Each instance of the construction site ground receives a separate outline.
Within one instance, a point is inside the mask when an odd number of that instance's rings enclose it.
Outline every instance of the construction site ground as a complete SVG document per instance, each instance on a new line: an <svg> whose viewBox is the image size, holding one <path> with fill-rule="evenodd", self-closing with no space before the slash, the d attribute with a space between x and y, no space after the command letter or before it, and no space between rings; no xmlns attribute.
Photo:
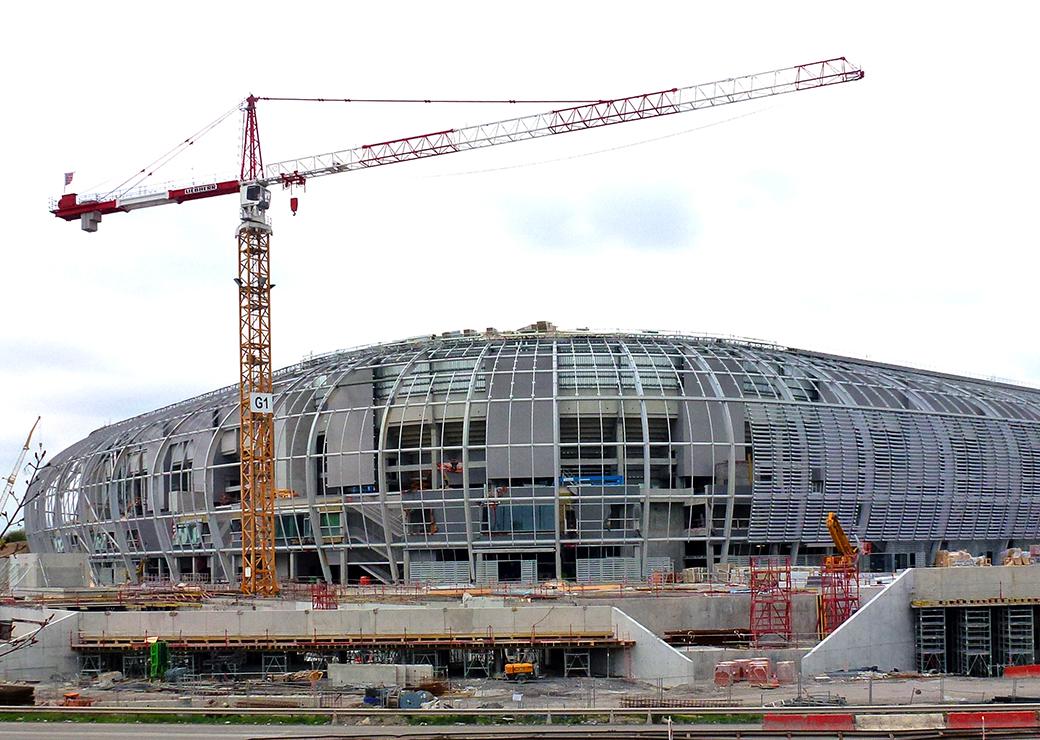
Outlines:
<svg viewBox="0 0 1040 740"><path fill-rule="evenodd" d="M816 677L800 685L760 686L741 682L728 687L716 687L711 681L671 689L621 678L542 678L521 682L492 679L452 679L436 705L438 709L609 709L636 706L737 706L751 709L799 701L811 705L840 705L979 704L1001 697L1040 700L1040 679L969 678L956 676L886 676L865 673L846 676ZM136 680L116 681L108 680L45 684L36 686L36 705L59 706L68 692L75 691L98 707L144 707L352 709L369 707L363 703L364 689L310 684L289 684L266 681L202 681L174 684ZM377 721L380 709L372 707L372 721Z"/></svg>

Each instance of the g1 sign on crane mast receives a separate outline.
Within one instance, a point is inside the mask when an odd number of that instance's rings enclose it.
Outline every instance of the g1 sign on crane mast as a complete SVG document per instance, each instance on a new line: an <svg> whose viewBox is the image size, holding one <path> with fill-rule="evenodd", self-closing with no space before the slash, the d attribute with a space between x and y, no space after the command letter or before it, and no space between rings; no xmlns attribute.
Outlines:
<svg viewBox="0 0 1040 740"><path fill-rule="evenodd" d="M84 196L68 193L53 203L52 214L67 221L80 220L83 230L94 232L104 215L237 193L240 201L240 224L238 230L238 276L240 340L240 451L242 527L242 593L264 595L278 593L274 550L275 504L273 417L274 410L270 312L271 304L269 258L271 226L266 214L272 200L268 186L278 183L288 189L312 178L623 123L698 110L860 80L865 73L840 56L832 59L687 87L589 103L491 123L400 138L263 166L255 103L261 100L279 100L249 95L242 107L245 119L240 177L170 189L142 189L120 195ZM296 198L290 202L295 213Z"/></svg>

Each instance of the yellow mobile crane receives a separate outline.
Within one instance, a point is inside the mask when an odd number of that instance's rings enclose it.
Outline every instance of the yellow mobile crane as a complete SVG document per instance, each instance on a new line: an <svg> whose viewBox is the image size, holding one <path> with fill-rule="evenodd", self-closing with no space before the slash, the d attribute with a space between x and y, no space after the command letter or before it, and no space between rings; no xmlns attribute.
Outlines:
<svg viewBox="0 0 1040 740"><path fill-rule="evenodd" d="M835 547L839 554L835 556L827 556L825 564L829 567L836 567L851 566L859 560L860 549L852 545L835 513L829 512L826 519L826 525Z"/></svg>
<svg viewBox="0 0 1040 740"><path fill-rule="evenodd" d="M826 525L838 555L826 556L821 573L821 592L818 604L818 619L819 637L825 637L850 618L859 606L859 557L863 548L853 545L834 512L829 512L826 519Z"/></svg>

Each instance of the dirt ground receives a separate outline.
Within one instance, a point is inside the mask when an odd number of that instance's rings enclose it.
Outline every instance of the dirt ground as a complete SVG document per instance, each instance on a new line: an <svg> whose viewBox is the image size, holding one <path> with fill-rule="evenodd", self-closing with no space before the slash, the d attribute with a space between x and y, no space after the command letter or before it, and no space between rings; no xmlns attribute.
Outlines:
<svg viewBox="0 0 1040 740"><path fill-rule="evenodd" d="M844 702L850 705L960 704L988 702L996 696L1033 697L1040 701L1040 679L967 678L950 676L872 677L865 675L844 677L822 677L797 684L766 688L740 683L722 689L708 681L689 686L669 688L618 678L544 678L521 682L490 679L451 679L448 690L440 698L443 706L457 708L609 708L622 706L622 697L638 697L646 700L689 701L689 705L716 704L753 707L773 704L801 697L806 701L823 704ZM85 681L74 684L39 684L36 691L36 704L60 705L66 692L76 691L99 706L176 706L215 707L257 706L361 708L364 690L305 684L281 684L269 682L238 682L202 681L180 684L150 684L141 680L110 681Z"/></svg>

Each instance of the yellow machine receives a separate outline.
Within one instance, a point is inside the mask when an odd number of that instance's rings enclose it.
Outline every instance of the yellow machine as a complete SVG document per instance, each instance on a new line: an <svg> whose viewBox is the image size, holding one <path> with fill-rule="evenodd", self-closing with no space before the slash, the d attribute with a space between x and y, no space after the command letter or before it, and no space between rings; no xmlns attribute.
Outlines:
<svg viewBox="0 0 1040 740"><path fill-rule="evenodd" d="M535 678L535 672L534 664L529 662L519 662L515 663L505 663L505 675L507 679L520 679Z"/></svg>
<svg viewBox="0 0 1040 740"><path fill-rule="evenodd" d="M835 513L829 512L826 519L826 525L836 549L840 555L826 557L827 566L832 567L851 566L857 562L859 555L859 549L852 545Z"/></svg>

